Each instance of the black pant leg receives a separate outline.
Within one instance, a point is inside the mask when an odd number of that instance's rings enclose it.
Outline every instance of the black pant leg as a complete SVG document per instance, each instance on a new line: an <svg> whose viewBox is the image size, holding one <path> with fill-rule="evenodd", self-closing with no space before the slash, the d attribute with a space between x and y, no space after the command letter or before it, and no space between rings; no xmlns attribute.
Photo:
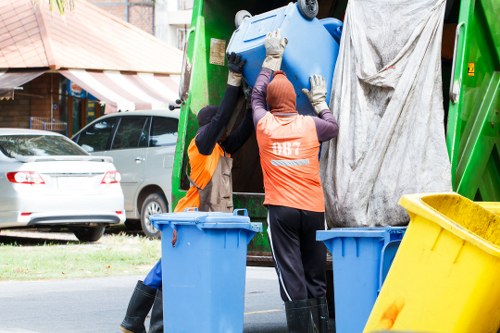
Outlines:
<svg viewBox="0 0 500 333"><path fill-rule="evenodd" d="M300 210L292 208L280 206L268 206L268 233L275 266L280 286L280 292L282 300L286 302L288 301L306 299L308 295L304 275L304 270L302 265L300 243Z"/></svg>
<svg viewBox="0 0 500 333"><path fill-rule="evenodd" d="M308 294L308 298L317 298L326 296L326 248L322 241L316 241L316 231L321 230L325 230L325 222L324 213L301 210L302 220L301 245L302 265L303 263L305 281Z"/></svg>

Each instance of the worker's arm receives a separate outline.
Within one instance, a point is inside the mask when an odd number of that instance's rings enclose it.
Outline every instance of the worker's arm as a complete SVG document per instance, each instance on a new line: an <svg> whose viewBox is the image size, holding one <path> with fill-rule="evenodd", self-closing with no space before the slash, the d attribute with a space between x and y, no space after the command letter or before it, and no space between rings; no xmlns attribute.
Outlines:
<svg viewBox="0 0 500 333"><path fill-rule="evenodd" d="M267 68L263 67L257 78L256 82L252 90L251 101L253 117L253 123L255 127L259 120L264 117L267 111L266 106L266 97L267 87L269 83L272 74L272 70Z"/></svg>
<svg viewBox="0 0 500 333"><path fill-rule="evenodd" d="M221 144L225 151L230 154L234 154L247 140L251 135L254 130L252 115L252 110L248 108L245 113L244 117L237 129L230 134Z"/></svg>
<svg viewBox="0 0 500 333"><path fill-rule="evenodd" d="M266 50L266 56L263 62L261 71L257 79L252 92L252 96L251 100L253 112L253 118L254 126L256 126L259 120L264 117L267 111L266 106L266 97L267 87L270 81L272 73L280 69L285 48L287 44L287 39L282 37L279 29L276 30L267 34L264 41L264 45Z"/></svg>
<svg viewBox="0 0 500 333"><path fill-rule="evenodd" d="M227 86L222 102L219 106L217 111L210 121L209 124L200 128L196 136L195 141L197 147L200 153L204 155L210 155L223 132L223 130L229 119L233 111L237 99L239 87L228 85Z"/></svg>
<svg viewBox="0 0 500 333"><path fill-rule="evenodd" d="M315 122L318 139L321 142L327 141L337 136L338 132L338 125L331 112L329 109L327 109L320 112L317 117L313 117L314 122Z"/></svg>
<svg viewBox="0 0 500 333"><path fill-rule="evenodd" d="M326 102L326 83L323 77L315 74L310 77L311 90L305 88L301 91L306 95L318 117L313 117L316 127L319 142L327 141L337 136L338 132L338 125L333 116Z"/></svg>
<svg viewBox="0 0 500 333"><path fill-rule="evenodd" d="M209 124L200 128L196 136L195 141L197 147L200 153L204 155L210 155L223 133L223 129L227 124L235 107L241 83L242 75L241 75L245 62L237 55L233 53L228 56L228 65L229 71L227 85L222 102L221 102L216 113L212 118Z"/></svg>

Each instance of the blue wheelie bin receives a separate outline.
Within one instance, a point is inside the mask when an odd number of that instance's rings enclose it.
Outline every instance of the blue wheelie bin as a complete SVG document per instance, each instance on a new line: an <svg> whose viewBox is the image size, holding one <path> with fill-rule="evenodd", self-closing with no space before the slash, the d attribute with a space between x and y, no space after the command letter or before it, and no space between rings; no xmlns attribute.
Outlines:
<svg viewBox="0 0 500 333"><path fill-rule="evenodd" d="M333 267L334 294L336 333L345 333L362 332L377 298L378 294L393 261L395 255L406 230L406 227L364 227L362 228L335 228L323 231L318 231L316 237L317 241L323 241L332 255Z"/></svg>
<svg viewBox="0 0 500 333"><path fill-rule="evenodd" d="M162 241L162 269L164 332L186 333L199 332L211 333L230 332L242 333L243 329L246 262L247 246L256 232L262 231L262 223L251 223L245 208L229 213L189 211L185 212L159 214L151 217L152 223L161 231ZM177 241L174 247L171 242L174 229L177 233Z"/></svg>
<svg viewBox="0 0 500 333"><path fill-rule="evenodd" d="M327 86L327 103L329 100L332 81L340 42L342 22L334 18L328 18L320 20L316 18L309 19L302 15L296 3L289 3L288 5L262 14L245 18L240 25L234 32L229 42L227 49L228 53L235 52L241 55L247 62L243 70L243 76L248 85L253 87L261 68L265 55L264 41L266 34L279 28L283 37L287 38L288 42L283 55L282 69L294 86L297 97L297 110L302 114L315 114L306 96L301 92L302 88L310 88L309 77L314 74L320 74L325 78Z"/></svg>

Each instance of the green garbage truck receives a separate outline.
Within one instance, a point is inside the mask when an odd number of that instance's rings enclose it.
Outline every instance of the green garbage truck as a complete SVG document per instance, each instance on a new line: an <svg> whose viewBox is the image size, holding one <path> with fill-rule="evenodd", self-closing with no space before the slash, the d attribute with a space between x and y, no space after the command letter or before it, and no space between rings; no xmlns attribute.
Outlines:
<svg viewBox="0 0 500 333"><path fill-rule="evenodd" d="M500 20L500 2L496 0L448 0L446 4L441 52L441 60L446 140L451 167L451 175L453 190L475 201L500 201ZM225 52L238 20L244 19L239 12L243 9L254 15L287 5L289 1L276 0L270 1L246 0L195 0L190 28L187 35L180 88L180 113L178 138L172 180L172 207L184 196L189 186L187 175L187 148L197 129L196 114L203 106L220 102L226 86L227 70L225 63ZM263 206L263 183L258 151L255 137L251 137L234 157L233 175L234 207L247 208L252 221L266 222L266 210ZM318 6L317 19L332 17L343 21L348 0L301 0L296 4L305 8L309 6ZM249 247L248 265L273 265L266 233L262 232L254 237ZM244 94L242 94L235 112L233 123L244 113L245 105Z"/></svg>

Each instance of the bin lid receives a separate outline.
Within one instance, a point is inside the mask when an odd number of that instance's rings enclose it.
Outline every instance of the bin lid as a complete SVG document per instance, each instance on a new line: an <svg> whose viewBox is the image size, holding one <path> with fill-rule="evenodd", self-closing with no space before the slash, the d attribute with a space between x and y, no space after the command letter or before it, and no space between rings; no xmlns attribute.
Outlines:
<svg viewBox="0 0 500 333"><path fill-rule="evenodd" d="M345 238L350 237L354 238L367 237L374 237L381 238L389 240L401 240L406 230L406 226L397 227L388 226L384 227L374 227L340 228L334 228L327 230L317 231L316 240L323 241L335 238Z"/></svg>
<svg viewBox="0 0 500 333"><path fill-rule="evenodd" d="M257 232L262 231L262 224L260 223L251 222L246 209L235 209L232 213L214 212L202 212L194 209L189 211L158 214L150 216L150 220L156 227L160 229L165 225L169 225L172 227L179 225L194 225L201 229L245 229Z"/></svg>

